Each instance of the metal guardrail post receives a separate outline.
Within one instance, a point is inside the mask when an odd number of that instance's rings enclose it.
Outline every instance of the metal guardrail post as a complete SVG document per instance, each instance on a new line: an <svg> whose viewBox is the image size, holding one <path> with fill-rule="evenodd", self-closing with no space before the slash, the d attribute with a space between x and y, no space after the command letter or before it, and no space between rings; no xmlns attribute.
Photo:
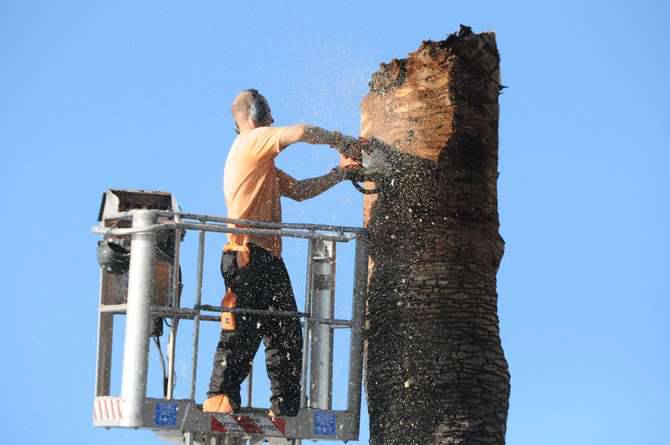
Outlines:
<svg viewBox="0 0 670 445"><path fill-rule="evenodd" d="M166 399L171 400L173 396L175 382L174 381L175 374L176 346L177 335L179 320L178 316L175 316L172 321L168 342L168 355L167 386ZM173 273L172 280L172 295L173 299L170 305L174 308L180 308L180 287L181 283L180 256L180 250L182 229L175 229ZM181 221L179 215L175 215L175 222Z"/></svg>
<svg viewBox="0 0 670 445"><path fill-rule="evenodd" d="M330 325L321 323L313 323L311 328L310 351L310 393L309 406L312 408L330 410L332 406L332 376L333 354L333 330ZM313 245L312 250L312 257L311 304L311 316L330 320L334 316L335 290L334 282L335 264L335 242L315 239L310 241Z"/></svg>
<svg viewBox="0 0 670 445"><path fill-rule="evenodd" d="M304 321L302 357L301 386L301 400L300 405L301 409L306 407L307 403L307 380L309 360L310 355L309 353L311 324L310 325L312 292L311 293L312 283L312 267L313 245L310 239L308 243L306 280L304 312L307 316Z"/></svg>
<svg viewBox="0 0 670 445"><path fill-rule="evenodd" d="M248 385L247 390L247 407L252 407L253 401L253 362L250 366L248 375L247 380Z"/></svg>
<svg viewBox="0 0 670 445"><path fill-rule="evenodd" d="M356 239L355 264L355 270L352 311L352 322L349 365L349 382L347 408L356 424L352 426L352 433L358 437L360 423L362 371L363 349L363 339L362 335L366 301L368 274L368 245L364 235L358 235Z"/></svg>
<svg viewBox="0 0 670 445"><path fill-rule="evenodd" d="M99 308L98 319L97 359L96 378L96 396L105 396L110 394L111 387L110 385L111 377L112 355L113 329L113 319L114 315L110 313L104 313L99 309L103 302L103 293L102 289L103 277L103 272L101 269L100 274Z"/></svg>
<svg viewBox="0 0 670 445"><path fill-rule="evenodd" d="M192 369L191 384L190 399L195 400L198 354L199 342L200 320L202 289L204 262L205 236L205 232L201 231L199 235L199 239L197 271L196 298L195 305L196 311L193 320L194 323L192 353Z"/></svg>
<svg viewBox="0 0 670 445"><path fill-rule="evenodd" d="M132 236L129 272L128 291L121 394L124 401L124 417L122 421L122 426L133 427L142 425L143 407L146 396L149 340L151 315L151 299L153 291L153 272L156 244L156 236L154 232L136 232ZM133 211L133 229L140 229L154 224L155 216L151 211L143 210Z"/></svg>

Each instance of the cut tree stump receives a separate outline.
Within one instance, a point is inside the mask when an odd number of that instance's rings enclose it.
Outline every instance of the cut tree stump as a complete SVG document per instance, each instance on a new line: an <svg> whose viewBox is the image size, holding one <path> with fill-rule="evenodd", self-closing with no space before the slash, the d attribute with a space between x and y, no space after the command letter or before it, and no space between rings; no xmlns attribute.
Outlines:
<svg viewBox="0 0 670 445"><path fill-rule="evenodd" d="M393 148L389 161L393 177L378 195L365 196L365 222L370 234L370 272L366 332L366 386L369 409L371 445L413 444L504 444L510 387L508 367L501 344L497 311L496 275L505 246L499 232L497 203L499 60L494 33L475 34L465 26L457 33L440 42L426 41L405 59L382 64L370 83L370 91L362 103L361 136L376 137Z"/></svg>

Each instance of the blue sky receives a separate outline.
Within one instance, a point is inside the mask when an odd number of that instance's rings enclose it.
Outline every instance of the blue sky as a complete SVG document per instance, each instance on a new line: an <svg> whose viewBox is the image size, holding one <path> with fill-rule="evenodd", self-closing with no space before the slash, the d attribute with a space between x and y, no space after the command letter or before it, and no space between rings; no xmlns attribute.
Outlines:
<svg viewBox="0 0 670 445"><path fill-rule="evenodd" d="M95 430L92 426L98 269L95 260L95 236L88 232L95 220L101 193L108 187L159 189L175 193L184 211L224 215L221 179L223 162L234 135L228 112L229 103L240 88L256 87L268 97L278 124L308 122L357 135L360 102L379 63L413 52L424 39L443 39L463 22L478 31L496 30L502 59L503 84L510 86L501 97L499 191L502 234L508 244L499 275L501 331L513 379L507 438L509 444L667 444L670 361L667 319L670 306L668 211L670 164L668 137L668 7L661 1L467 2L287 2L57 2L7 1L0 3L0 150L0 192L4 209L0 224L5 254L0 258L5 312L0 330L6 342L0 376L4 401L0 414L5 443L19 443L29 436L44 443L106 444L163 443L147 432ZM285 221L361 225L361 196L348 184L344 184L305 204L284 202ZM298 178L329 171L338 158L329 148L298 145L281 154L278 164ZM205 296L213 304L223 287L214 267L222 239L209 239ZM210 328L204 334L197 397L203 398L216 332ZM298 293L302 285L303 246L292 242L284 254ZM367 417L363 415L361 443L367 443ZM185 246L192 249L197 237L190 233ZM188 378L177 383L184 391Z"/></svg>

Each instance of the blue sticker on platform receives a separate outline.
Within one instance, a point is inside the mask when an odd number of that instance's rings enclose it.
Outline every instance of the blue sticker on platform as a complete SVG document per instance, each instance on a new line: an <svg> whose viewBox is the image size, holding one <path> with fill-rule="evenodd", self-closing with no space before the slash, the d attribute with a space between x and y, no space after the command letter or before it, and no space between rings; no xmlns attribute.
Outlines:
<svg viewBox="0 0 670 445"><path fill-rule="evenodd" d="M336 414L331 412L322 412L316 411L314 414L314 431L315 435L330 436L336 436Z"/></svg>
<svg viewBox="0 0 670 445"><path fill-rule="evenodd" d="M175 426L177 419L177 404L173 403L157 403L155 410L155 424L163 426Z"/></svg>

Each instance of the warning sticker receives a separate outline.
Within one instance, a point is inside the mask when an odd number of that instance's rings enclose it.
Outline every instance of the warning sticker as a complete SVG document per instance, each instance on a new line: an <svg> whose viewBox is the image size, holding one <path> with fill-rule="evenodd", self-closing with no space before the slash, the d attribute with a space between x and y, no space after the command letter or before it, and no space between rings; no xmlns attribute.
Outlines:
<svg viewBox="0 0 670 445"><path fill-rule="evenodd" d="M220 432L241 433L245 433L244 429L240 426L233 416L229 415L222 415L220 414L216 417L212 416L210 422L210 427L211 431Z"/></svg>
<svg viewBox="0 0 670 445"><path fill-rule="evenodd" d="M316 411L314 414L314 434L324 436L336 436L336 414L331 412L322 412Z"/></svg>
<svg viewBox="0 0 670 445"><path fill-rule="evenodd" d="M177 419L177 404L173 403L160 403L160 402L156 404L155 413L155 424L162 426L175 426Z"/></svg>

